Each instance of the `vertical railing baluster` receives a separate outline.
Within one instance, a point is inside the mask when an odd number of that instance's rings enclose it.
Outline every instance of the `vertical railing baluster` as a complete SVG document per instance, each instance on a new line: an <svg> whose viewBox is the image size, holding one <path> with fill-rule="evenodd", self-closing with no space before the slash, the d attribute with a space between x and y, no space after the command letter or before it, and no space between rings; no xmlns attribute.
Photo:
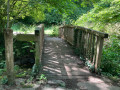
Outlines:
<svg viewBox="0 0 120 90"><path fill-rule="evenodd" d="M79 44L80 56L81 58L82 48L81 50L82 42L82 31L79 30L79 36L80 34L79 40Z"/></svg>
<svg viewBox="0 0 120 90"><path fill-rule="evenodd" d="M94 49L95 37L93 33L92 38L92 56L91 60L92 58L92 63L94 63L93 56L94 58Z"/></svg>
<svg viewBox="0 0 120 90"><path fill-rule="evenodd" d="M92 63L92 38L93 34L91 32L90 34L90 60Z"/></svg>
<svg viewBox="0 0 120 90"><path fill-rule="evenodd" d="M95 69L96 73L98 68L99 68L101 60L102 51L104 38L103 38L99 36L97 36L97 49L96 58Z"/></svg>

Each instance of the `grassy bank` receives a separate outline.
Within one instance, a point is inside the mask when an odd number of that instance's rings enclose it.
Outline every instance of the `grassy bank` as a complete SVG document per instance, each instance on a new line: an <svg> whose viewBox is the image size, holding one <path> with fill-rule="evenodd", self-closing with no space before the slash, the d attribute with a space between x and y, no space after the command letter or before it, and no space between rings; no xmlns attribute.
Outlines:
<svg viewBox="0 0 120 90"><path fill-rule="evenodd" d="M34 33L35 27L38 25L27 25L20 23L14 23L16 24L12 24L14 25L10 28L13 29L14 32L19 33L26 33L24 34L30 33ZM57 25L53 25L48 27L45 26L44 31L45 29L45 34L47 34L51 36L58 36L58 26Z"/></svg>

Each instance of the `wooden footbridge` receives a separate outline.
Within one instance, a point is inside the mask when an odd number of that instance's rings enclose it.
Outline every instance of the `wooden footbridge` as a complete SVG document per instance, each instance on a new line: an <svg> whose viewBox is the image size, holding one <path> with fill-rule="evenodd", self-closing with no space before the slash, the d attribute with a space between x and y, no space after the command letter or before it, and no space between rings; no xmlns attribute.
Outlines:
<svg viewBox="0 0 120 90"><path fill-rule="evenodd" d="M35 43L35 67L39 67L40 64L42 64L41 70L35 70L46 75L48 79L49 80L53 80L53 82L57 80L59 81L62 80L66 82L66 87L71 89L74 90L120 90L120 88L115 86L110 86L111 81L102 79L102 77L97 76L89 71L88 68L90 69L95 72L97 72L99 68L101 60L102 54L103 43L105 38L108 38L108 34L101 32L82 27L76 26L67 25L59 27L59 37L51 37L44 35L44 25L42 24L38 26L37 26L35 30L35 34L18 34L16 37L17 40L22 41L34 41ZM5 33L5 38L6 58L6 65L7 69L8 81L9 84L14 83L14 70L13 51L13 31L10 29L6 29L4 35ZM49 88L45 88L41 90L59 90L57 89L48 87ZM74 48L76 52L77 51L78 56L77 57L73 50ZM60 90L69 90L67 89L59 89ZM87 68L84 64L85 64L89 67ZM75 89L78 88L80 89Z"/></svg>
<svg viewBox="0 0 120 90"><path fill-rule="evenodd" d="M56 49L56 53L62 53L58 55L60 55L65 52L64 49L65 49L63 44L60 43L65 43L60 41L62 41L62 39L66 41L67 42L71 45L72 45L73 48L76 49L79 54L81 60L85 61L88 66L93 68L96 72L100 65L102 53L103 44L104 40L104 38L108 38L108 34L101 32L97 31L82 27L78 26L67 25L61 26L59 28L59 39L62 38L61 40L58 40L60 42L57 46L62 45L61 46L61 51L57 50L57 47ZM37 64L41 63L42 59L42 52L44 44L44 30L44 26L42 23L40 26L36 27L35 34L36 35L30 34L18 34L16 38L21 41L35 41L36 48L35 49L36 52L35 57L35 64ZM46 39L45 39L48 43L46 41L45 43L48 44L47 47L50 47L49 43L53 43L52 42L51 38L52 39L53 38L47 37L48 39L47 41ZM53 50L56 46L56 45L54 45L55 42L57 44L57 40L55 41L53 39L54 43L52 44ZM68 50L69 53L73 52L72 51L72 50L70 51ZM46 59L49 59L49 57L46 57ZM49 38L50 38L51 41L49 41L49 39ZM64 48L62 51L62 47ZM50 52L49 48L48 51L49 52ZM55 53L53 52L55 51L51 52L51 53ZM46 49L45 52L46 54ZM56 59L57 61L57 58Z"/></svg>
<svg viewBox="0 0 120 90"><path fill-rule="evenodd" d="M62 80L66 82L66 88L70 88L70 90L120 90L120 88L115 86L110 86L111 81L102 79L102 77L97 76L93 73L92 73L87 69L89 68L92 71L97 72L99 68L101 60L102 54L103 43L105 38L108 38L108 34L101 32L82 27L78 26L67 25L61 26L59 28L59 37L51 37L44 35L44 24L37 26L35 30L35 34L18 34L16 37L17 40L22 41L34 41L35 43L35 67L39 67L40 64L42 64L41 70L35 70L46 75L49 81L50 80L54 79L53 82L58 80L58 81ZM14 83L14 70L13 51L13 31L10 29L6 29L4 35L5 33L5 38L6 58L6 64L7 70L8 82L9 84ZM46 87L38 90L69 90L67 89L63 89ZM73 50L74 48L76 52L77 51L78 56L77 57ZM88 68L87 68L84 64L85 64L89 67ZM35 90L33 89L32 89L30 90Z"/></svg>
<svg viewBox="0 0 120 90"><path fill-rule="evenodd" d="M18 34L16 37L17 40L24 41L35 41L35 65L37 66L40 64L42 64L42 73L45 73L47 76L61 78L78 78L81 76L89 76L92 74L84 67L84 63L93 71L97 72L97 71L100 65L102 53L104 38L108 38L108 34L101 32L78 26L67 25L61 26L59 28L59 38L53 37L48 37L44 36L44 25L42 24L38 26L37 26L35 30L35 34ZM13 58L12 53L10 54L5 55L9 57L5 58L7 59L7 61L11 60L7 65L9 76L11 76L10 73L13 73L11 66L13 66ZM12 38L7 38L12 36L12 30L6 30L5 36L7 40L6 43L6 48L9 42L10 46L11 45L13 41L12 42ZM13 51L11 47L10 49L11 46L8 49L7 47L6 53L14 52ZM74 51L73 53L73 48L78 51L79 57L75 55ZM8 35L9 32L9 37ZM10 60L9 58L10 56Z"/></svg>

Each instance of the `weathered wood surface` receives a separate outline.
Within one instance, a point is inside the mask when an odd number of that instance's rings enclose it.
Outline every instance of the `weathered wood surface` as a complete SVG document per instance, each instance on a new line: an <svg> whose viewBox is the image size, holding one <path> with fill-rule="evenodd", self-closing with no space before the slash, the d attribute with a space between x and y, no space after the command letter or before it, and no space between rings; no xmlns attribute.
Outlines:
<svg viewBox="0 0 120 90"><path fill-rule="evenodd" d="M43 47L44 37L44 26L45 25L41 24L40 25L36 27L35 32L35 34L17 34L15 38L17 39L15 40L22 41L35 41L35 64L38 65L40 64L41 60Z"/></svg>
<svg viewBox="0 0 120 90"><path fill-rule="evenodd" d="M5 44L5 54L6 62L7 74L8 80L8 84L14 84L15 82L14 68L14 62L13 49L13 30L9 29L5 29L7 30L4 30Z"/></svg>
<svg viewBox="0 0 120 90"><path fill-rule="evenodd" d="M103 44L104 40L104 38L97 36L97 43L96 48L97 46L96 50L97 48L96 52L97 50L96 56L95 69L97 72L97 69L100 65L102 53Z"/></svg>
<svg viewBox="0 0 120 90"><path fill-rule="evenodd" d="M38 65L41 63L42 53L44 40L44 25L42 24L38 26L37 26L35 30L35 64Z"/></svg>
<svg viewBox="0 0 120 90"><path fill-rule="evenodd" d="M100 65L102 53L103 44L104 40L104 38L108 38L108 34L106 33L102 33L104 32L97 31L90 29L78 26L68 25L64 25L66 26L60 26L59 29L59 37L63 38L71 44L75 46L76 48L80 50L79 53L81 58L87 61L93 65L94 65L95 69L96 72L97 70ZM75 33L76 32L78 33Z"/></svg>
<svg viewBox="0 0 120 90"><path fill-rule="evenodd" d="M105 38L108 38L108 34L103 32L98 31L87 28L78 26L75 26L75 29L79 29L86 32L92 34L96 34L94 35L98 36Z"/></svg>
<svg viewBox="0 0 120 90"><path fill-rule="evenodd" d="M35 41L35 35L33 34L17 34L15 38L17 39L15 40L22 41Z"/></svg>
<svg viewBox="0 0 120 90"><path fill-rule="evenodd" d="M66 26L60 26L59 29L62 28L70 28L79 29L86 32L93 34L97 35L95 36L100 36L104 38L108 38L108 34L103 32L98 31L87 28L78 26L68 25L64 25ZM60 31L59 30L59 32L60 32Z"/></svg>
<svg viewBox="0 0 120 90"><path fill-rule="evenodd" d="M74 27L69 27L65 26L67 27L59 27L59 37L60 37L66 40L71 44L73 45L74 41Z"/></svg>

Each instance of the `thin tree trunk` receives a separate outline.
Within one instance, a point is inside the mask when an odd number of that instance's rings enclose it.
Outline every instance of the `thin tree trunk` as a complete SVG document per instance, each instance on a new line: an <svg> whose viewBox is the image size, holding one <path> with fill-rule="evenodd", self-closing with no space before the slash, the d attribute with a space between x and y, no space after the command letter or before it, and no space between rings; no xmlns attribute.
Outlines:
<svg viewBox="0 0 120 90"><path fill-rule="evenodd" d="M5 50L6 64L7 73L8 83L9 85L13 85L15 82L14 77L15 79L14 70L14 62L13 49L13 30L9 29L8 30L4 30L5 44Z"/></svg>
<svg viewBox="0 0 120 90"><path fill-rule="evenodd" d="M7 72L8 84L11 85L15 84L15 80L14 69L14 62L13 47L13 30L10 29L10 13L9 15L10 11L9 13L10 9L10 0L8 0L7 5L7 29L4 30L5 45L5 52L6 64Z"/></svg>
<svg viewBox="0 0 120 90"><path fill-rule="evenodd" d="M10 0L8 0L7 5L7 28L9 28L9 27L10 23L9 25L10 13L9 15L10 7Z"/></svg>

